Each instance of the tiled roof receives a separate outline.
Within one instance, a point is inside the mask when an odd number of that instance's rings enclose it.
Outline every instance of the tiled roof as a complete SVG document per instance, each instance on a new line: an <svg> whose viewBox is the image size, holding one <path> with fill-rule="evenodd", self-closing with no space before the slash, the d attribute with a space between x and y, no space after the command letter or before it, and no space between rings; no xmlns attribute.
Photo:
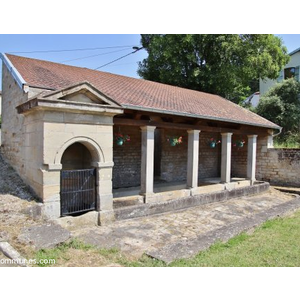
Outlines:
<svg viewBox="0 0 300 300"><path fill-rule="evenodd" d="M192 90L177 87L141 79L132 78L94 70L55 63L51 62L11 55L7 54L8 58L24 79L29 86L45 88L56 90L75 84L79 82L87 81L94 85L97 89L121 105L126 108L138 109L190 116L201 118L240 123L271 128L279 128L275 124L219 96Z"/></svg>

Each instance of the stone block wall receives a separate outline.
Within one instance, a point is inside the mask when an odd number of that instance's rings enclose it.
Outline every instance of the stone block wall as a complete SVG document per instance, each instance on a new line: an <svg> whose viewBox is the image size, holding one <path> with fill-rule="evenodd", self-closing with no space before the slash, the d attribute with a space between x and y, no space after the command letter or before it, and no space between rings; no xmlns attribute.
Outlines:
<svg viewBox="0 0 300 300"><path fill-rule="evenodd" d="M139 127L123 126L114 126L114 135L120 131L123 135L127 134L132 139L121 146L117 145L115 139L113 146L113 159L114 163L113 174L113 188L137 187L140 186L141 174L141 131ZM159 133L158 139L155 140L155 148L160 147L160 175L155 178L168 182L185 182L187 179L187 164L188 142L188 133L184 130L156 129ZM200 132L199 139L199 180L210 177L220 177L221 149L220 143L216 148L209 148L209 142L210 138L221 139L220 134ZM182 143L175 146L171 146L167 139L171 137L179 137L182 136ZM155 160L157 159L155 154Z"/></svg>
<svg viewBox="0 0 300 300"><path fill-rule="evenodd" d="M114 163L113 172L113 188L132 187L140 185L141 177L141 132L139 127L125 126L114 126L113 129L114 134L113 149L113 159ZM121 146L117 145L114 135L120 132L125 135L130 135L130 142L126 142Z"/></svg>
<svg viewBox="0 0 300 300"><path fill-rule="evenodd" d="M24 155L23 151L24 139L23 134L24 117L17 114L16 106L27 100L27 94L24 93L11 75L4 63L2 65L2 134L2 147L4 156L24 179L24 166L23 159Z"/></svg>
<svg viewBox="0 0 300 300"><path fill-rule="evenodd" d="M257 163L256 179L260 180L267 181L275 185L280 185L289 186L300 187L300 149L290 149L284 148L280 149L272 148L267 148L266 143L268 138L262 138L258 140Z"/></svg>
<svg viewBox="0 0 300 300"><path fill-rule="evenodd" d="M232 134L232 146L231 167L231 177L235 177L246 178L247 176L247 154L248 140L247 136L242 136ZM244 140L245 142L244 146L241 148L235 146L237 141L241 141L239 140Z"/></svg>
<svg viewBox="0 0 300 300"><path fill-rule="evenodd" d="M186 181L187 175L187 155L188 139L188 135L185 130L181 130L163 129L161 132L161 137L160 141L162 149L161 150L161 174L160 178L165 181L170 182L175 182ZM171 146L170 142L167 140L172 137L177 138L179 137L182 136L182 143L175 146Z"/></svg>
<svg viewBox="0 0 300 300"><path fill-rule="evenodd" d="M215 148L210 148L209 143L210 139L212 138L216 140L221 140L221 135L217 133L212 133L200 132L199 139L199 165L198 176L200 180L205 178L220 177L221 155L221 144L217 144Z"/></svg>

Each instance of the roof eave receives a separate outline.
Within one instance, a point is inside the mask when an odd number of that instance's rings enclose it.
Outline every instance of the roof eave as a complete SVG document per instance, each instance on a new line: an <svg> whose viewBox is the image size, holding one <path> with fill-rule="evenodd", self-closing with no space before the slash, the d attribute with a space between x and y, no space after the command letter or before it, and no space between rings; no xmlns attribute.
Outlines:
<svg viewBox="0 0 300 300"><path fill-rule="evenodd" d="M255 123L247 122L243 121L231 120L225 118L221 118L210 116L201 115L189 113L159 109L155 108L149 108L138 106L126 104L123 104L122 107L126 109L138 110L143 111L167 114L182 116L187 117L199 118L208 120L212 120L226 122L238 124L248 125L252 126L261 127L269 129L275 129L279 130L282 128L274 123L273 127L270 123L270 125L266 125Z"/></svg>
<svg viewBox="0 0 300 300"><path fill-rule="evenodd" d="M29 87L25 80L24 79L8 58L5 53L0 53L0 57L5 65L16 81L19 87L26 93L30 92L29 91Z"/></svg>

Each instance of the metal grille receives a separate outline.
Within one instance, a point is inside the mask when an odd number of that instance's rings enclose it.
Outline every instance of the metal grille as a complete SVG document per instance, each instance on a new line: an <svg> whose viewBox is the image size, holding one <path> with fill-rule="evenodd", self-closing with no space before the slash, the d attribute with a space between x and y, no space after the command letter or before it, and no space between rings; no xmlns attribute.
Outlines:
<svg viewBox="0 0 300 300"><path fill-rule="evenodd" d="M95 174L95 169L86 169L82 170L62 170L61 173L61 214L62 216L71 215L96 209L96 197Z"/></svg>

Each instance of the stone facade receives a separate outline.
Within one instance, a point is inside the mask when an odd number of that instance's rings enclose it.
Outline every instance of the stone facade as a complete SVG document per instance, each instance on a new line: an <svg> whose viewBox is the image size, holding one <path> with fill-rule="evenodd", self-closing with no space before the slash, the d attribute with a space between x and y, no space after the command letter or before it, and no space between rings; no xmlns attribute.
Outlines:
<svg viewBox="0 0 300 300"><path fill-rule="evenodd" d="M113 130L114 132L113 155L114 164L113 173L113 188L132 187L139 186L141 181L141 131L139 127L125 126L114 126ZM117 145L115 138L115 135L119 133L130 136L130 142L126 142L121 146Z"/></svg>
<svg viewBox="0 0 300 300"><path fill-rule="evenodd" d="M266 138L263 139L259 140L258 146L257 159L257 179L267 181L275 185L291 186L300 187L300 149L284 149L266 148Z"/></svg>
<svg viewBox="0 0 300 300"><path fill-rule="evenodd" d="M5 101L3 107L3 152L6 158L35 193L44 203L45 214L49 217L56 218L60 216L60 171L63 167L62 158L66 150L74 144L79 143L85 147L90 154L91 165L97 169L97 196L99 206L96 210L103 211L112 209L112 178L113 156L112 150L113 132L113 116L124 111L117 106L107 103L101 108L102 99L97 100L101 106L94 106L97 95L88 101L86 96L81 97L75 96L79 99L56 100L51 95L51 100L43 99L39 102L35 101L28 104L27 100L37 94L38 90L30 88L29 93L23 93L3 63L3 97ZM83 93L92 93L93 89L86 84L82 86ZM17 108L21 105L22 109L17 114ZM81 92L76 90L77 94Z"/></svg>

